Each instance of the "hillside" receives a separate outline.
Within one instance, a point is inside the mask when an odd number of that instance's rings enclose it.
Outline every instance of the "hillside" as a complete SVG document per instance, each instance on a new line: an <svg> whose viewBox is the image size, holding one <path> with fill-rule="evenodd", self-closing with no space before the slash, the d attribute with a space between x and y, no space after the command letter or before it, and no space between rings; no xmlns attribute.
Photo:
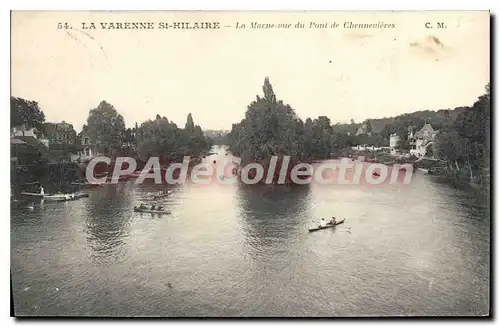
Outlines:
<svg viewBox="0 0 500 327"><path fill-rule="evenodd" d="M368 119L371 125L372 133L375 134L379 134L383 137L387 137L392 133L400 133L402 129L413 125L417 129L421 128L427 120L434 128L438 129L442 126L454 121L467 109L464 107L459 107L452 110L443 109L436 111L426 110L400 115L394 117L375 119ZM336 132L342 134L355 134L358 129L361 125L361 123L356 123L354 124L337 124L333 126Z"/></svg>

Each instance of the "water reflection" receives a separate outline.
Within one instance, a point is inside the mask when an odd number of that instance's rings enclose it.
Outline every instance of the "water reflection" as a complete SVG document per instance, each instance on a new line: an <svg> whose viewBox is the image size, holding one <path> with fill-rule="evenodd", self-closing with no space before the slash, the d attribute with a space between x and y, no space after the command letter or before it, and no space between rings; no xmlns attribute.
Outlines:
<svg viewBox="0 0 500 327"><path fill-rule="evenodd" d="M99 262L110 262L123 260L126 254L125 249L126 239L129 235L128 229L129 221L132 215L131 208L131 202L128 196L129 192L124 192L125 186L123 182L117 185L110 185L98 191L93 193L85 208L86 212L86 226L87 242L91 249L90 256Z"/></svg>
<svg viewBox="0 0 500 327"><path fill-rule="evenodd" d="M285 244L290 245L303 228L304 222L311 219L310 200L310 188L308 185L296 186L248 185L240 184L237 190L237 206L239 209L239 217L245 237L245 241L251 254L259 255L260 252L265 251L269 248Z"/></svg>

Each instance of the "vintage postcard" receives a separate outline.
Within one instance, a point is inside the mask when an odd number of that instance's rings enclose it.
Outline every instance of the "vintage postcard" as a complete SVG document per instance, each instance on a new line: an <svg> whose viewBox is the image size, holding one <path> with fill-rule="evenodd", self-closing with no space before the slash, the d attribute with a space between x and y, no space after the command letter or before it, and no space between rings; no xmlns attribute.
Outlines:
<svg viewBox="0 0 500 327"><path fill-rule="evenodd" d="M11 196L11 280L14 316L175 317L302 317L489 316L491 303L490 218L490 15L489 11L333 12L100 11L88 12L12 11L11 16L10 182Z"/></svg>

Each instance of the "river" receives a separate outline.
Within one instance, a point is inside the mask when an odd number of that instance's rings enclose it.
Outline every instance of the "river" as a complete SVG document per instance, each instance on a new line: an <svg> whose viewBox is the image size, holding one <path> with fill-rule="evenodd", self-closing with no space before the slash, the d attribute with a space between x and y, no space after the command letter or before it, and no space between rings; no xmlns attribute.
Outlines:
<svg viewBox="0 0 500 327"><path fill-rule="evenodd" d="M132 207L146 201L163 186L148 184L137 185L130 181L89 191L90 197L71 202L37 204L34 211L13 211L11 215L11 268L15 315L112 316L315 316L484 315L489 311L490 236L489 209L475 190L454 188L418 171L409 185L386 185L382 187L333 185L285 186L198 185L188 184L169 186L173 193L162 202L172 214L163 216L134 213ZM346 217L345 223L335 228L309 233L312 219L333 216ZM205 160L217 160L225 156L224 149L217 148L214 155Z"/></svg>

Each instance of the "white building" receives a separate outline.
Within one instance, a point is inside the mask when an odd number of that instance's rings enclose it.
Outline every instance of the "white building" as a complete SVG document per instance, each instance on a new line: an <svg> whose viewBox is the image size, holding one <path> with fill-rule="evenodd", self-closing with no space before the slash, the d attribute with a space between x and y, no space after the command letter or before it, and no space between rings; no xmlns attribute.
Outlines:
<svg viewBox="0 0 500 327"><path fill-rule="evenodd" d="M30 136L36 139L37 139L36 131L38 131L34 128L28 128L24 125L19 125L21 126L12 127L11 130L11 138L14 138L20 136Z"/></svg>
<svg viewBox="0 0 500 327"><path fill-rule="evenodd" d="M36 134L40 134L36 128L29 128L25 125L20 125L11 128L11 139L14 139L18 137L30 137L36 140L44 145L44 146L49 147L49 140L45 138L39 138Z"/></svg>
<svg viewBox="0 0 500 327"><path fill-rule="evenodd" d="M389 143L390 151L391 155L397 155L398 151L396 148L397 145L400 139L400 137L395 133L391 134L390 137Z"/></svg>

